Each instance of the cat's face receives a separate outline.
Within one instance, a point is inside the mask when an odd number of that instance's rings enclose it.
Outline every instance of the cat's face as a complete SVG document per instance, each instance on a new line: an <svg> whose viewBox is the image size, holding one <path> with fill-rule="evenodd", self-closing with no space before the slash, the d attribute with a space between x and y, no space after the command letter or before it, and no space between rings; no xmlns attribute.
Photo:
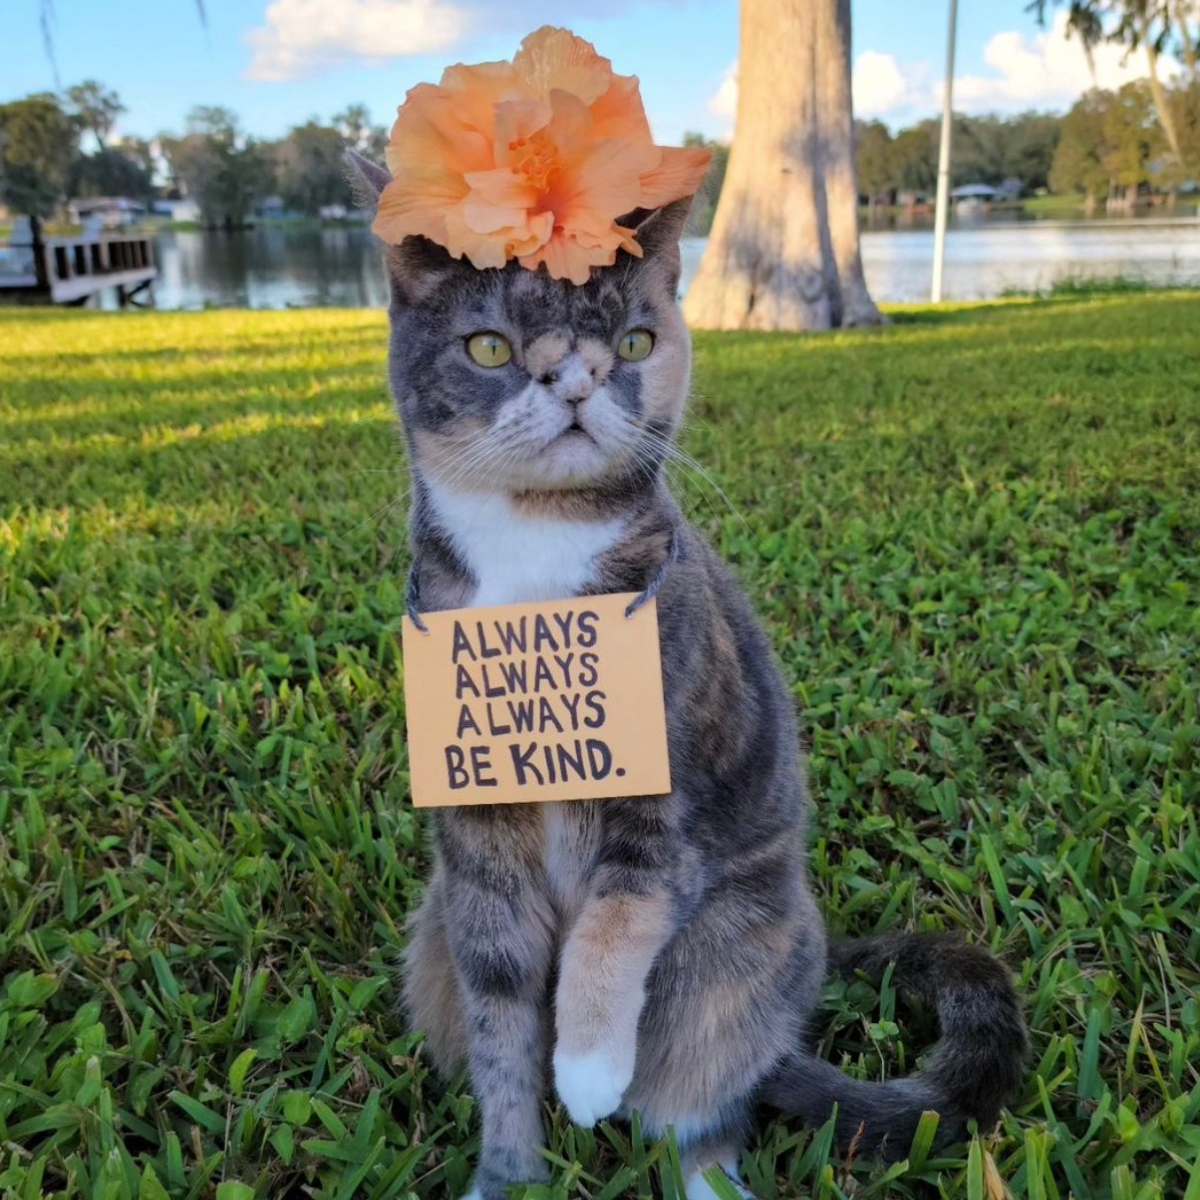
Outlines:
<svg viewBox="0 0 1200 1200"><path fill-rule="evenodd" d="M505 269L478 271L421 238L388 251L392 283L391 382L418 473L458 492L510 493L588 488L653 473L664 457L683 410L689 379L690 343L676 301L679 268L678 239L687 206L654 214L641 227L642 261L625 255L580 287L510 263Z"/></svg>

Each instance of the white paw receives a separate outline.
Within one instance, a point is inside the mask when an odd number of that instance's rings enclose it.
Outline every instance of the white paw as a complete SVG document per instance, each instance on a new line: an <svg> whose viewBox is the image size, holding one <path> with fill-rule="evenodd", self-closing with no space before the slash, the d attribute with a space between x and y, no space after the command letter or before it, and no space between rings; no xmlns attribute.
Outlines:
<svg viewBox="0 0 1200 1200"><path fill-rule="evenodd" d="M461 1200L483 1200L482 1194L478 1188L474 1187L461 1198Z"/></svg>
<svg viewBox="0 0 1200 1200"><path fill-rule="evenodd" d="M611 1056L602 1051L584 1055L572 1055L556 1050L553 1061L556 1089L573 1122L589 1128L616 1111L633 1075L632 1056L628 1064L617 1061Z"/></svg>
<svg viewBox="0 0 1200 1200"><path fill-rule="evenodd" d="M685 1189L687 1200L724 1200L708 1182L700 1170L690 1174L685 1182ZM753 1194L740 1185L738 1169L731 1163L722 1163L720 1166L738 1195L748 1200L754 1200Z"/></svg>

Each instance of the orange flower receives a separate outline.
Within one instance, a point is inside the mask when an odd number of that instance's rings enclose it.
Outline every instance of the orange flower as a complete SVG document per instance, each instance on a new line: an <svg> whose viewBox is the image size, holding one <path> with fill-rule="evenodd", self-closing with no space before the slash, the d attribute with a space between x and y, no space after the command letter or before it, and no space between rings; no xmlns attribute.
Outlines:
<svg viewBox="0 0 1200 1200"><path fill-rule="evenodd" d="M499 267L515 257L530 270L545 264L551 277L586 283L592 267L612 265L619 249L641 256L634 232L617 224L616 219L637 209L653 209L695 193L708 167L709 151L654 146L635 77L614 75L609 60L567 30L544 27L526 38L514 61L447 68L439 85L422 84L410 90L393 126L386 159L394 180L383 190L373 229L382 240L395 244L410 235L423 235L479 268Z"/></svg>

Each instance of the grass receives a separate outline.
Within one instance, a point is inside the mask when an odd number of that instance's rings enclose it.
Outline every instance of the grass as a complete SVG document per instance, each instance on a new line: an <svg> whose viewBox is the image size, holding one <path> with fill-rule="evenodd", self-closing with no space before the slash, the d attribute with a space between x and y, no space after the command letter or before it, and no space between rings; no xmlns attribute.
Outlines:
<svg viewBox="0 0 1200 1200"><path fill-rule="evenodd" d="M1028 197L1019 201L1026 214L1043 218L1068 219L1085 217L1085 206L1083 197L1073 194L1049 194L1041 196Z"/></svg>
<svg viewBox="0 0 1200 1200"><path fill-rule="evenodd" d="M1037 290L1011 288L1003 289L1001 299L1027 299L1031 300L1048 299L1070 299L1081 300L1091 297L1114 298L1119 295L1147 293L1158 290L1144 279L1133 275L1118 275L1095 277L1084 275L1067 275L1053 281L1048 288Z"/></svg>
<svg viewBox="0 0 1200 1200"><path fill-rule="evenodd" d="M463 1082L446 1091L393 1014L395 962L427 862L420 823L408 803L398 633L402 583L402 467L384 389L382 316L366 311L118 315L0 310L0 1172L2 1198L451 1197L466 1186L473 1154L472 1102ZM1016 966L1035 1042L1026 1089L997 1127L937 1159L919 1146L893 1170L833 1156L827 1134L769 1122L743 1164L761 1197L1111 1198L1200 1197L1200 718L1200 346L1195 295L1155 293L896 311L890 329L816 337L701 336L687 446L730 496L736 515L702 478L677 479L687 509L738 570L768 625L805 718L816 807L813 873L834 929L960 928ZM677 1197L673 1150L620 1125L582 1132L547 1109L557 1184L530 1197ZM866 1077L912 1068L930 1022L889 992L858 985L829 987L823 1052Z"/></svg>

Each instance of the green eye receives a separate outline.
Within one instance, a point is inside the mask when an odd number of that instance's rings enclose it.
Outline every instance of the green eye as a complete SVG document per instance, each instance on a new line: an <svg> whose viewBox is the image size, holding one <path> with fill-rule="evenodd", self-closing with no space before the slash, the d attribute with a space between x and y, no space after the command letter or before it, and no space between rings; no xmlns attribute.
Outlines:
<svg viewBox="0 0 1200 1200"><path fill-rule="evenodd" d="M618 352L621 358L631 362L640 362L648 357L654 346L654 338L652 333L644 329L635 329L629 331L622 336L618 348Z"/></svg>
<svg viewBox="0 0 1200 1200"><path fill-rule="evenodd" d="M474 362L483 367L494 368L507 364L512 358L512 346L504 336L495 332L489 331L475 334L467 339L466 348L469 355Z"/></svg>

